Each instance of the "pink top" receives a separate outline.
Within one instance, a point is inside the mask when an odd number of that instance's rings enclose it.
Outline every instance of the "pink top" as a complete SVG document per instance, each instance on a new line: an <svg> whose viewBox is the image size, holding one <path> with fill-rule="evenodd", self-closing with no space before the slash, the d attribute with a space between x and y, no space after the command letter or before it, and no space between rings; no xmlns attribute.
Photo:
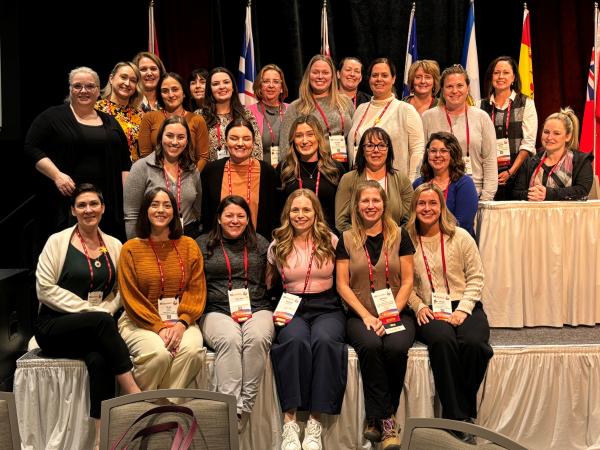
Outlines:
<svg viewBox="0 0 600 450"><path fill-rule="evenodd" d="M296 248L290 254L287 259L287 264L284 270L285 277L287 284L287 291L291 293L301 294L303 290L310 257L310 250L304 250ZM333 281L334 261L329 261L320 267L317 266L317 261L313 259L309 280L306 293L318 293L326 291L333 287ZM273 265L277 265L277 269L281 274L281 268L276 263L273 253L274 241L270 244L267 255L268 262ZM338 237L331 233L331 239L334 250L338 241Z"/></svg>

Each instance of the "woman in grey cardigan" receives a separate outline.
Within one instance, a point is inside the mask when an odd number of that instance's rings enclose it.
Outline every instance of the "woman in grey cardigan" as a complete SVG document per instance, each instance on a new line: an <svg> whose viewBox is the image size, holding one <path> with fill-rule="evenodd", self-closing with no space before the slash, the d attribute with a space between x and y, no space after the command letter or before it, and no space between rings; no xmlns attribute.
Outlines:
<svg viewBox="0 0 600 450"><path fill-rule="evenodd" d="M356 169L345 174L339 183L335 201L336 228L341 233L351 228L351 213L350 206L356 187L360 181L373 180L378 181L386 192L388 199L387 207L394 221L399 225L406 222L412 198L413 188L407 176L393 168L394 154L391 138L385 130L377 127L369 128L362 136L355 159L356 163Z"/></svg>

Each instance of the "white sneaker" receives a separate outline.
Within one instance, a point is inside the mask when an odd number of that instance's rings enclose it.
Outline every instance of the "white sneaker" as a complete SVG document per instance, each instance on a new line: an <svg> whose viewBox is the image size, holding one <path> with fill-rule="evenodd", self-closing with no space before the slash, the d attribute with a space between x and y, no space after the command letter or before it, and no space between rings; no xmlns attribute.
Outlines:
<svg viewBox="0 0 600 450"><path fill-rule="evenodd" d="M302 450L302 449L299 437L300 429L298 425L294 420L283 425L282 438L281 450Z"/></svg>
<svg viewBox="0 0 600 450"><path fill-rule="evenodd" d="M320 422L312 418L308 420L306 428L304 439L302 443L302 450L322 450L321 433L322 435L322 426Z"/></svg>

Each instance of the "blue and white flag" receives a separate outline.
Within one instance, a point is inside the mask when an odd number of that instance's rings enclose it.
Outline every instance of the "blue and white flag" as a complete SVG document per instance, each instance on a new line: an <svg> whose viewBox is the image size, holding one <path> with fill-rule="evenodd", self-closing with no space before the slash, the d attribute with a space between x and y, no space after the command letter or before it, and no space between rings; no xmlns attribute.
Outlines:
<svg viewBox="0 0 600 450"><path fill-rule="evenodd" d="M240 102L244 105L250 105L256 103L253 90L253 84L256 77L256 70L254 53L251 12L250 1L246 8L246 13L245 26L242 49L239 64L238 73L238 85Z"/></svg>
<svg viewBox="0 0 600 450"><path fill-rule="evenodd" d="M470 79L470 86L469 91L472 97L475 102L481 98L477 49L476 40L475 23L474 0L470 0L470 4L465 34L462 57L462 64L466 71Z"/></svg>
<svg viewBox="0 0 600 450"><path fill-rule="evenodd" d="M409 95L411 90L411 86L408 86L408 75L410 67L414 61L418 60L416 29L415 8L415 2L413 4L410 16L408 33L406 54L403 84L403 96L405 97Z"/></svg>

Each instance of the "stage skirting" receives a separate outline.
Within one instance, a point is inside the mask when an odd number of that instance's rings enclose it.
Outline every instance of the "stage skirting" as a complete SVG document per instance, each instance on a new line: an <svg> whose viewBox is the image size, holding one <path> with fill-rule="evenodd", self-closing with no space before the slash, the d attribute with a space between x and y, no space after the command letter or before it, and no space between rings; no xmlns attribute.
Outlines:
<svg viewBox="0 0 600 450"><path fill-rule="evenodd" d="M477 236L485 274L483 302L491 326L516 328L537 326L590 325L600 323L600 201L572 202L481 202L477 216Z"/></svg>
<svg viewBox="0 0 600 450"><path fill-rule="evenodd" d="M507 435L532 450L600 450L600 345L576 346L497 346L480 391L479 424ZM93 426L87 416L89 397L86 371L83 362L61 360L44 363L45 367L40 367L40 360L30 353L19 361L15 377L15 391L23 449L86 450L90 448ZM330 450L371 449L370 443L362 439L364 408L361 379L356 354L350 349L347 387L340 417L324 416L324 448ZM241 450L278 450L280 446L281 416L270 363L268 363L258 398L246 429L240 436ZM417 346L411 349L405 385L397 415L398 422L403 423L405 417L432 417L439 408L434 394L435 390L426 348ZM212 384L214 356L209 353L206 360L208 387L204 381L200 387L215 388Z"/></svg>

